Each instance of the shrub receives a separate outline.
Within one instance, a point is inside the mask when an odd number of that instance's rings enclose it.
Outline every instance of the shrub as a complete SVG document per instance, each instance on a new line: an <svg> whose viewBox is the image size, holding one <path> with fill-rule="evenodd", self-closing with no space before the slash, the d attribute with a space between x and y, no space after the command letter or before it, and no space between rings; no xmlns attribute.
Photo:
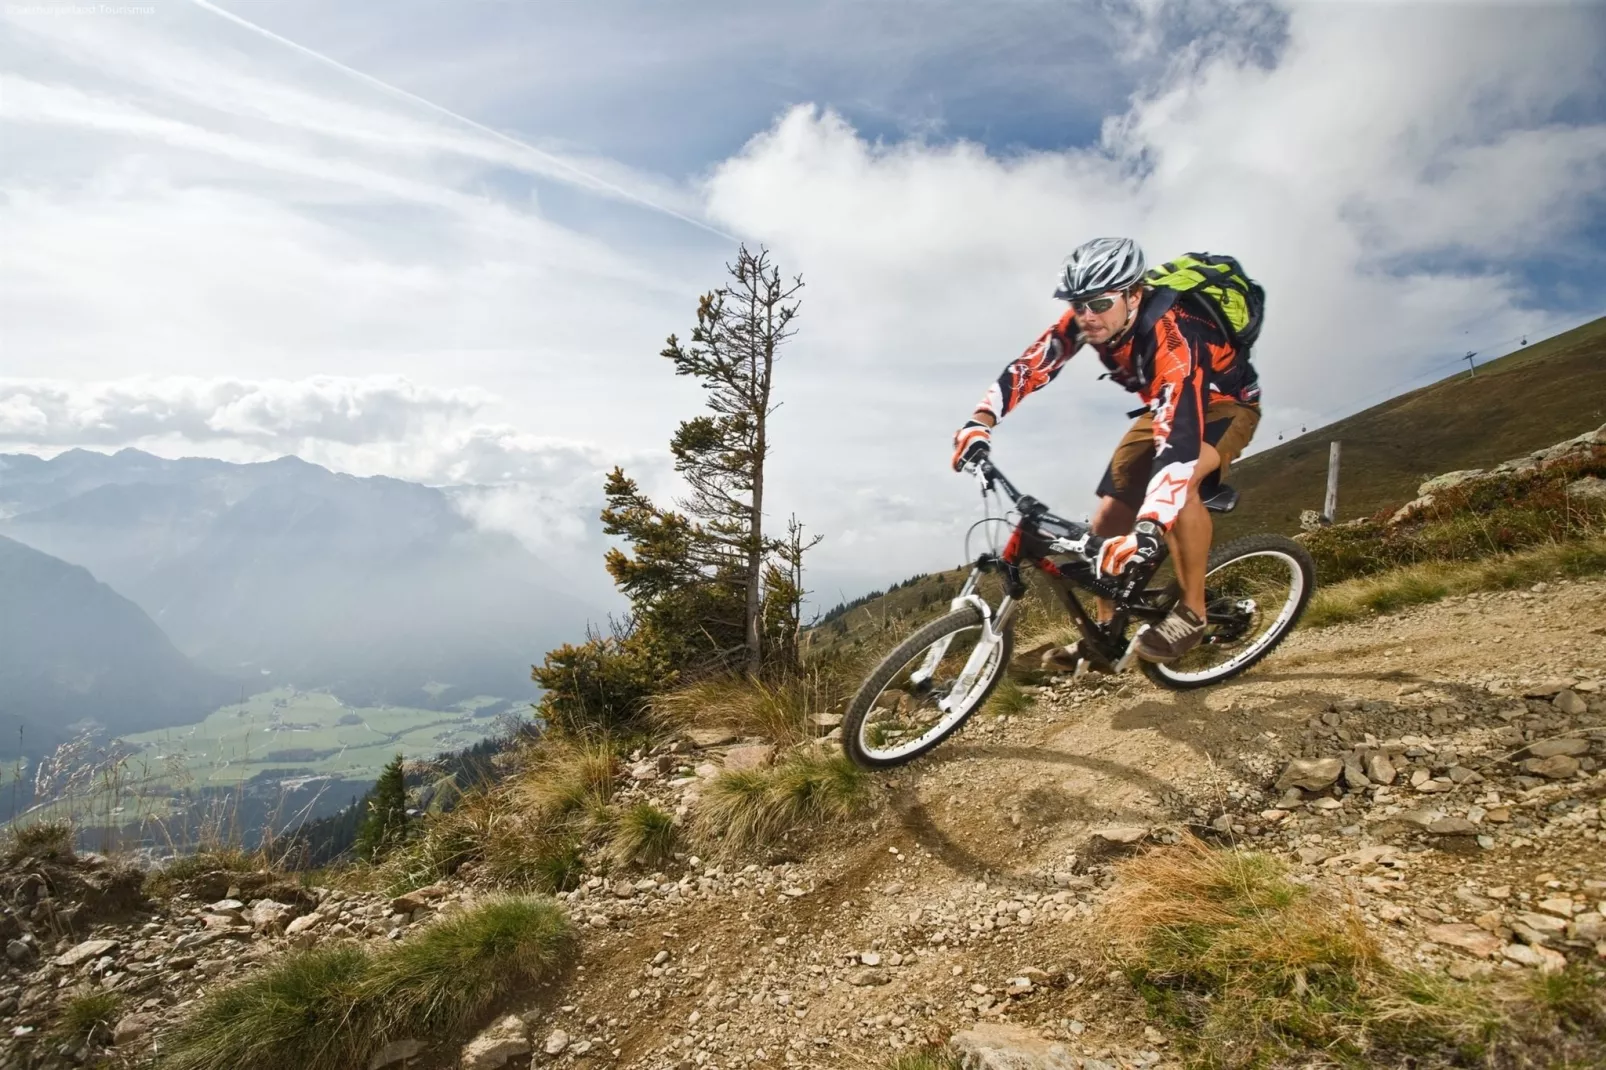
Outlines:
<svg viewBox="0 0 1606 1070"><path fill-rule="evenodd" d="M250 852L234 847L198 851L192 854L174 857L146 875L144 883L145 894L156 897L168 897L180 891L185 883L197 877L213 872L248 873L268 868L268 860L259 852Z"/></svg>
<svg viewBox="0 0 1606 1070"><path fill-rule="evenodd" d="M1443 563L1427 562L1318 588L1301 623L1314 627L1341 623L1474 591L1508 589L1528 586L1537 581L1565 577L1578 577L1606 572L1606 539L1593 539L1576 542L1551 544L1478 562Z"/></svg>
<svg viewBox="0 0 1606 1070"><path fill-rule="evenodd" d="M580 645L567 644L546 654L542 666L532 668L532 679L545 690L539 709L546 721L568 735L612 734L633 727L645 711L649 697L666 682L666 669L644 641L632 635L609 637L593 635Z"/></svg>

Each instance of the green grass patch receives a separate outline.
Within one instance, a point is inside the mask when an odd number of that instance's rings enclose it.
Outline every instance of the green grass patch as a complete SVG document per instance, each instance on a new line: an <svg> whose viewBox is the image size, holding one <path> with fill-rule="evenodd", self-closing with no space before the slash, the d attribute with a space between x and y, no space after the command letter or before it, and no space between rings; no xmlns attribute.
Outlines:
<svg viewBox="0 0 1606 1070"><path fill-rule="evenodd" d="M371 960L360 990L360 1001L373 1007L387 1035L421 1037L457 1033L505 996L554 972L572 944L572 932L565 914L550 900L527 897L505 897L443 919Z"/></svg>
<svg viewBox="0 0 1606 1070"><path fill-rule="evenodd" d="M615 864L626 866L632 865L655 866L671 859L678 837L678 831L672 815L649 801L640 801L618 812L612 827L608 845L608 855Z"/></svg>
<svg viewBox="0 0 1606 1070"><path fill-rule="evenodd" d="M169 1039L160 1070L301 1070L339 1070L364 1064L381 1042L373 1015L376 1008L360 999L358 993L371 967L370 955L356 948L327 948L295 953L240 983L223 988L205 999Z"/></svg>
<svg viewBox="0 0 1606 1070"><path fill-rule="evenodd" d="M75 831L71 823L63 820L36 820L11 825L8 831L4 848L5 856L12 862L28 857L57 861L71 860L74 856Z"/></svg>
<svg viewBox="0 0 1606 1070"><path fill-rule="evenodd" d="M789 757L773 768L722 772L709 783L698 806L697 833L727 854L767 845L799 826L812 822L838 821L868 812L874 801L872 778L842 755L812 752Z"/></svg>
<svg viewBox="0 0 1606 1070"><path fill-rule="evenodd" d="M530 898L496 899L435 923L401 943L372 953L352 948L319 949L292 954L249 978L209 995L168 1040L158 1066L164 1070L341 1070L363 1066L387 1042L404 1036L436 1038L460 1033L511 991L529 987L555 972L571 949L573 937L565 915L549 900Z"/></svg>
<svg viewBox="0 0 1606 1070"><path fill-rule="evenodd" d="M66 1001L49 1031L52 1037L74 1048L78 1048L91 1041L106 1042L110 1040L113 1029L122 1011L124 996L118 992L102 990L76 992Z"/></svg>
<svg viewBox="0 0 1606 1070"><path fill-rule="evenodd" d="M1578 578L1606 573L1606 538L1593 538L1584 541L1548 544L1520 552L1472 562L1427 562L1318 588L1307 609L1301 624L1312 627L1340 624L1476 591L1512 589L1561 578Z"/></svg>
<svg viewBox="0 0 1606 1070"><path fill-rule="evenodd" d="M1006 674L993 691L983 708L983 712L996 717L1020 714L1034 705L1035 701L1011 675Z"/></svg>

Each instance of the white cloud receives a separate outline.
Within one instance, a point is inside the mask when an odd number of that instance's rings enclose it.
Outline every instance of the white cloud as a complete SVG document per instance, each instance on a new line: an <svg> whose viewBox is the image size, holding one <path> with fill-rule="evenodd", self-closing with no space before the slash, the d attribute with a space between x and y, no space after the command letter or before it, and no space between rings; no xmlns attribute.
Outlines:
<svg viewBox="0 0 1606 1070"><path fill-rule="evenodd" d="M1030 18L1063 18L1054 5L1018 6L1007 26L961 5L963 33L923 36L919 64L963 54L958 70L977 85L1011 83L1023 53L1037 58L1022 77L1045 92L1122 63L1147 79L1090 146L1001 152L958 139L868 137L843 118L802 66L792 71L801 101L696 182L682 183L574 152L565 159L679 210L702 205L715 221L771 245L783 269L806 275L801 332L780 368L771 502L823 533L819 586L852 589L953 562L977 509L970 486L947 472L948 438L992 377L1057 315L1049 278L1068 249L1094 234L1133 233L1158 257L1193 247L1237 253L1272 293L1262 357L1268 429L1319 422L1461 350L1561 322L1526 286L1519 258L1563 253L1606 189L1606 129L1576 102L1597 91L1603 20L1586 7L1358 6L1191 5L1142 0L1104 6L1077 46L1108 48L1087 66L1067 47L1062 70L1026 49ZM699 232L595 195L547 159L382 96L318 64L168 7L139 26L24 22L1 44L0 125L10 151L0 163L0 317L7 374L29 378L0 384L0 441L41 451L79 444L250 459L289 451L342 470L480 487L458 496L465 513L540 546L593 547L601 472L619 462L660 495L675 486L661 451L677 420L696 411L701 395L656 357L665 334L689 328L696 293L718 283L725 250ZM1087 354L998 435L999 459L1034 492L1079 515L1130 405ZM889 44L860 40L855 50L893 81L918 65ZM895 94L909 127L943 131L940 100L924 124L911 94ZM756 48L769 22L743 19L734 46ZM835 39L802 15L785 26L815 42ZM542 70L520 82L550 93L561 81ZM891 28L878 10L863 25Z"/></svg>
<svg viewBox="0 0 1606 1070"><path fill-rule="evenodd" d="M766 236L784 263L810 278L795 374L834 378L835 389L806 392L789 416L815 432L825 426L851 459L839 480L810 482L793 472L805 517L850 516L869 488L898 488L906 498L962 506L959 487L941 473L947 438L994 374L1057 315L1047 282L1061 256L1081 240L1105 233L1133 234L1156 259L1189 248L1233 252L1268 286L1270 311L1259 352L1270 428L1329 420L1376 390L1438 365L1462 347L1555 328L1565 318L1532 304L1517 259L1563 243L1570 225L1600 208L1606 170L1606 123L1560 121L1556 111L1594 81L1602 21L1582 9L1535 8L1514 20L1510 9L1326 5L1293 8L1275 64L1239 47L1190 55L1106 124L1102 141L1088 148L998 156L970 143L870 142L829 109L797 107L714 171L707 184L711 212L732 227ZM994 438L1000 461L1035 491L1078 512L1112 444L1124 398L1090 382L1097 359L1084 353L1077 368L1011 418ZM881 548L822 545L821 559L836 569L907 560L907 543L889 536ZM935 563L934 539L955 530L934 518L918 539ZM891 518L904 510L889 503L874 514Z"/></svg>

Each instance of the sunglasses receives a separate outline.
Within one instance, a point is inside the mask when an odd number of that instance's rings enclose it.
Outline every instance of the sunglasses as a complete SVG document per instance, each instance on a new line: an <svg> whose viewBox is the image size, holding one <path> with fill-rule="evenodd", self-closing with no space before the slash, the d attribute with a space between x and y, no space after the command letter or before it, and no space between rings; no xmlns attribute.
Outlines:
<svg viewBox="0 0 1606 1070"><path fill-rule="evenodd" d="M1105 295L1088 299L1070 301L1074 313L1081 313L1087 311L1097 314L1101 314L1109 310L1115 302L1115 296Z"/></svg>

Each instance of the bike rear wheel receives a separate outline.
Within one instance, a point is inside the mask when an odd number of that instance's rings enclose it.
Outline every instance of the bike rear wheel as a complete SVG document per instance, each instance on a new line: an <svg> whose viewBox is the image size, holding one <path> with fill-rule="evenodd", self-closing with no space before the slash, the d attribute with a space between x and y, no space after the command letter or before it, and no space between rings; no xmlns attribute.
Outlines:
<svg viewBox="0 0 1606 1070"><path fill-rule="evenodd" d="M968 604L921 628L890 652L864 682L847 709L842 727L843 748L854 763L870 769L890 768L907 763L931 750L954 732L984 703L1006 672L1012 653L1013 638L1011 626L994 635L984 624L981 611Z"/></svg>
<svg viewBox="0 0 1606 1070"><path fill-rule="evenodd" d="M1186 655L1168 663L1142 662L1142 670L1153 682L1171 689L1184 690L1212 685L1243 673L1274 650L1298 622L1315 589L1315 566L1307 550L1294 540L1278 535L1255 535L1235 540L1215 550L1210 557L1206 580L1207 626L1204 641Z"/></svg>

